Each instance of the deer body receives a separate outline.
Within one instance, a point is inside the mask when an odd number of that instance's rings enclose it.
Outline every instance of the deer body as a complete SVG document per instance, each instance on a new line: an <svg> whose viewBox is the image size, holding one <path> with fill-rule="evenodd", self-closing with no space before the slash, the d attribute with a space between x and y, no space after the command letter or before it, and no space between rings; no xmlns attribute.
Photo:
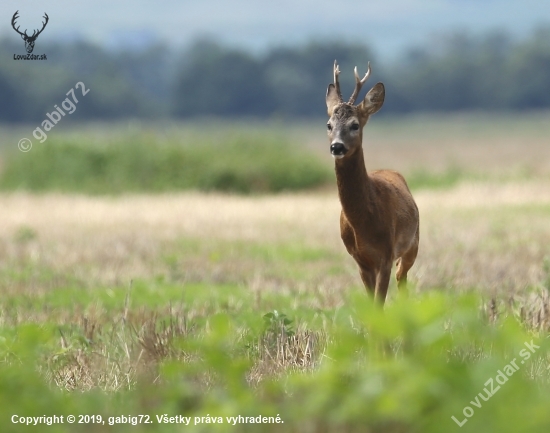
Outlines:
<svg viewBox="0 0 550 433"><path fill-rule="evenodd" d="M348 103L344 103L339 90L338 79L339 70L335 62L334 75L335 83L330 85L327 92L327 107L330 118L328 124L331 154L335 157L335 167L339 197L342 207L340 221L341 237L348 252L358 264L362 280L368 291L383 304L387 293L393 263L397 261L396 277L400 288L406 284L408 270L412 267L417 256L419 237L419 216L417 207L404 178L399 173L389 170L380 170L368 173L365 166L362 144L362 131L370 116L380 109L384 100L384 86L380 82L369 91L362 103L357 106L353 105L362 85L370 73L370 67L365 77L360 81L356 71L356 88Z"/></svg>

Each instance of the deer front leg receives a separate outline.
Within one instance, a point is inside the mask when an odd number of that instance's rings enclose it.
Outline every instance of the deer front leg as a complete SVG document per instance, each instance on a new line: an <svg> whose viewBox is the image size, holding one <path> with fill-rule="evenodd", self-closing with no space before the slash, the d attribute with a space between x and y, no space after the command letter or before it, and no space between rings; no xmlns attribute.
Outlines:
<svg viewBox="0 0 550 433"><path fill-rule="evenodd" d="M381 303L381 305L384 305L389 285L391 274L392 263L390 260L389 265L386 264L381 267L376 276L375 299Z"/></svg>
<svg viewBox="0 0 550 433"><path fill-rule="evenodd" d="M369 268L359 265L360 269L360 275L363 282L367 291L372 298L376 297L375 296L376 280L376 273L374 269Z"/></svg>

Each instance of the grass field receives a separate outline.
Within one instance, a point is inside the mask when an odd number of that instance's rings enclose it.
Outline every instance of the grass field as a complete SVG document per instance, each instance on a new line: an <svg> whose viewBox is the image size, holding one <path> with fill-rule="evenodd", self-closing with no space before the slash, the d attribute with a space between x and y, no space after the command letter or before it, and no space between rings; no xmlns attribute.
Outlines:
<svg viewBox="0 0 550 433"><path fill-rule="evenodd" d="M0 421L2 431L175 431L163 415L189 417L190 431L393 432L488 431L548 432L550 371L547 336L550 328L550 155L548 115L513 117L464 116L373 120L364 139L368 168L399 168L410 180L421 214L421 245L418 259L410 274L411 287L408 296L399 296L393 280L384 314L369 303L353 260L346 254L338 232L339 205L334 186L330 182L311 191L245 195L183 191L105 195L7 190L0 194ZM322 123L319 132L308 126L290 128L288 141L331 165ZM48 416L95 415L76 425L27 426L12 422L12 416ZM516 357L520 367L487 402L475 397ZM123 129L99 127L86 129L87 141L124 133ZM173 125L161 132L173 137L183 129L195 141L201 130ZM281 124L255 125L259 132L280 134ZM0 136L8 141L20 131L4 130ZM78 130L60 132L60 138L76 137ZM130 425L148 419L138 415L148 415L152 424ZM256 416L272 417L258 426Z"/></svg>

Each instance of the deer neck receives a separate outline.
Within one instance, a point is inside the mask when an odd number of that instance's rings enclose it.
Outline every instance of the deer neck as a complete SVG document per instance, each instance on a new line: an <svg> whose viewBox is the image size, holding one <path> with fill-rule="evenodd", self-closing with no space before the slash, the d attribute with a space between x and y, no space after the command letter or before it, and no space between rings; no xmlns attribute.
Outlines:
<svg viewBox="0 0 550 433"><path fill-rule="evenodd" d="M372 194L371 191L372 186L365 166L363 151L362 146L351 155L335 161L335 167L337 182L338 192L343 211L349 221L353 226L354 221L364 221L366 217L373 212Z"/></svg>

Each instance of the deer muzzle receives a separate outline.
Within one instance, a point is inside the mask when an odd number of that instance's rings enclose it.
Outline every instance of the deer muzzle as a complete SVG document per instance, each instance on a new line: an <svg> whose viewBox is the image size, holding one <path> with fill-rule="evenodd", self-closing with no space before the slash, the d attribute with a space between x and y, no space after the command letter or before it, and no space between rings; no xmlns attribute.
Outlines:
<svg viewBox="0 0 550 433"><path fill-rule="evenodd" d="M342 142L333 142L330 147L330 151L333 157L337 159L342 158L346 153L348 149L345 146Z"/></svg>

